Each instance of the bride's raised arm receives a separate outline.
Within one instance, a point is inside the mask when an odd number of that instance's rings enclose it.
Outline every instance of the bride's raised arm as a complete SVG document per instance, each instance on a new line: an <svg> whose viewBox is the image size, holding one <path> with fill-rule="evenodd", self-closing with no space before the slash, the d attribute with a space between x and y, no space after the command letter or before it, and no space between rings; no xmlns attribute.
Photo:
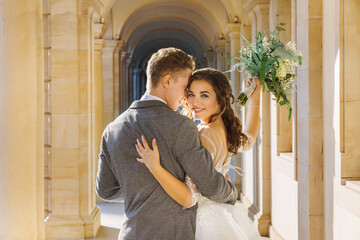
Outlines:
<svg viewBox="0 0 360 240"><path fill-rule="evenodd" d="M142 143L137 139L136 149L141 158L137 158L138 161L145 164L149 170L170 197L183 207L189 208L195 205L200 194L196 188L195 184L191 180L187 175L184 183L175 177L169 172L161 166L160 161L160 157L158 148L155 138L152 142L153 151L149 146L145 138L142 135Z"/></svg>
<svg viewBox="0 0 360 240"><path fill-rule="evenodd" d="M244 133L248 136L249 140L249 142L243 146L240 147L239 151L246 151L250 149L254 144L256 140L256 137L258 133L260 114L260 101L261 87L260 80L256 78L253 79L256 83L256 88L252 95L250 97L248 101L248 110L246 116L245 126Z"/></svg>

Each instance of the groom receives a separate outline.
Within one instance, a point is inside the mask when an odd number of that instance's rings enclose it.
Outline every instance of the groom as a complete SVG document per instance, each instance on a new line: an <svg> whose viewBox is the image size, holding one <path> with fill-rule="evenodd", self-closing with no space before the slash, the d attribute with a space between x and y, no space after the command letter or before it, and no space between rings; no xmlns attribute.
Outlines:
<svg viewBox="0 0 360 240"><path fill-rule="evenodd" d="M105 128L103 135L99 157L99 165L96 183L96 191L99 197L106 200L113 201L124 199L125 207L125 218L118 239L156 239L160 240L177 239L194 239L197 205L189 209L185 209L169 197L146 167L135 159L138 157L135 147L136 141L143 134L149 143L155 137L160 150L161 165L177 178L184 182L186 174L193 180L201 194L215 201L234 204L236 200L237 194L236 188L214 169L211 157L201 144L195 122L175 111L185 96L188 82L195 64L191 56L176 48L164 48L153 54L147 65L147 94L140 100L133 103L128 110L123 113Z"/></svg>

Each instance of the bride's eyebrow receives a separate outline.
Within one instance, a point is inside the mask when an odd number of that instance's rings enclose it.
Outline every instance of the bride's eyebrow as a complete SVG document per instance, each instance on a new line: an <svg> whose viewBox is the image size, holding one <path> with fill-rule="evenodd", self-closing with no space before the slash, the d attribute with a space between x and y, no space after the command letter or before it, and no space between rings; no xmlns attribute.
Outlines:
<svg viewBox="0 0 360 240"><path fill-rule="evenodd" d="M199 93L205 93L210 94L210 92L206 91L202 91Z"/></svg>

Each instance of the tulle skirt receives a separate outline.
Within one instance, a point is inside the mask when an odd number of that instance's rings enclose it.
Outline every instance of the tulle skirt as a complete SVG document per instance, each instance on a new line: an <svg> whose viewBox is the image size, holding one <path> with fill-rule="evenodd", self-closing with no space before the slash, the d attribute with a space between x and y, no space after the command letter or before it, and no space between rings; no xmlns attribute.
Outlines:
<svg viewBox="0 0 360 240"><path fill-rule="evenodd" d="M195 239L198 240L261 240L261 237L256 227L252 221L237 207L233 205L218 203L211 201L206 198L201 196L198 201L198 206L196 224L196 228Z"/></svg>

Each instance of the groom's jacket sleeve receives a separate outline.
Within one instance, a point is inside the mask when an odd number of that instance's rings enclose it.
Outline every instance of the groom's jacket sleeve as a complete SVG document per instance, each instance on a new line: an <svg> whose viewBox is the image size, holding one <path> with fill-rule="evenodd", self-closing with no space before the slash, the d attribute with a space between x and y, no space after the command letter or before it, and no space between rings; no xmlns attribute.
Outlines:
<svg viewBox="0 0 360 240"><path fill-rule="evenodd" d="M108 127L104 131L101 142L99 158L98 169L96 183L96 192L99 197L104 200L113 201L117 201L121 200L122 194L120 186L118 181L113 172L111 167L110 156L108 153L106 144L108 140Z"/></svg>
<svg viewBox="0 0 360 240"><path fill-rule="evenodd" d="M175 149L174 150L177 159L186 173L196 185L202 195L214 201L233 204L236 202L237 196L237 191L235 187L231 182L227 181L223 175L215 170L210 153L202 146L196 125L189 119L184 119L181 123L177 132Z"/></svg>

